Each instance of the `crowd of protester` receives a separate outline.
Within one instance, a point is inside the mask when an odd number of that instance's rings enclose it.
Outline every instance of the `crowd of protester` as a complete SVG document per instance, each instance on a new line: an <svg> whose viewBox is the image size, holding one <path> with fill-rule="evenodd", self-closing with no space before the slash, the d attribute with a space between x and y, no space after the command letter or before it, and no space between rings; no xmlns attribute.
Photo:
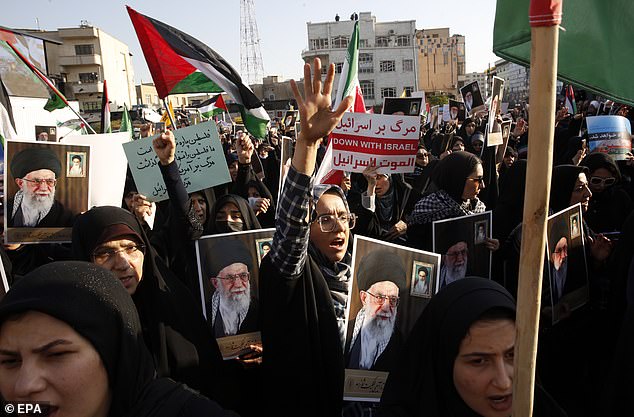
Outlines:
<svg viewBox="0 0 634 417"><path fill-rule="evenodd" d="M406 174L379 174L376 165L344 177L340 185L315 184L315 172L325 153L327 137L352 101L345 98L337 109L331 109L332 65L322 85L320 63L305 67L304 92L292 83L302 126L299 134L274 120L266 138L255 138L243 130L217 125L232 182L188 194L179 173L173 132L159 132L152 143L170 199L155 205L138 192L129 171L121 207L94 207L74 219L72 244L5 245L0 251L11 289L0 302L0 393L5 401L44 401L60 415L103 416L197 416L210 415L353 416L510 416L521 229L530 119L521 105L495 117L513 122L505 153L496 155L496 148L485 146L486 113L477 113L459 123L422 126L414 172ZM561 104L556 116L554 158L549 214L581 203L589 284L589 301L553 326L549 319L549 293L543 295L536 369L535 416L589 416L632 415L630 376L634 293L634 157L619 162L603 152L588 152L586 116L615 113L634 120L634 110L616 103L580 100L574 116ZM390 373L380 403L343 402L345 320L351 274L352 236L356 234L432 252L432 222L488 211L493 211L493 236L484 243L493 256L492 279L446 277L401 347L396 368ZM260 229L275 227L273 242L259 269L259 327L262 333L262 349L255 347L251 354L223 361L212 329L202 314L195 241L203 236ZM280 182L283 137L291 137L294 152L284 180ZM155 135L149 124L141 130L142 137Z"/></svg>

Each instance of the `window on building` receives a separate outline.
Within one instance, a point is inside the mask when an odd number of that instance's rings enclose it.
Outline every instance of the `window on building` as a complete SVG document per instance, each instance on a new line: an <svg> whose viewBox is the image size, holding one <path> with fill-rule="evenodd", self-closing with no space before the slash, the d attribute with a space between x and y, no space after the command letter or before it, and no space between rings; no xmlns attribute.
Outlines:
<svg viewBox="0 0 634 417"><path fill-rule="evenodd" d="M335 72L339 74L342 72L343 67L343 63L335 63Z"/></svg>
<svg viewBox="0 0 634 417"><path fill-rule="evenodd" d="M365 48L369 47L369 44L367 39L360 39L359 43L359 47L361 48Z"/></svg>
<svg viewBox="0 0 634 417"><path fill-rule="evenodd" d="M100 110L101 108L101 103L100 101L96 101L94 102L80 102L80 106L83 111L89 111Z"/></svg>
<svg viewBox="0 0 634 417"><path fill-rule="evenodd" d="M375 100L374 81L372 80L361 80L360 83L360 87L364 100Z"/></svg>
<svg viewBox="0 0 634 417"><path fill-rule="evenodd" d="M449 58L448 54L449 56L448 52L444 52L443 55L443 65L448 65Z"/></svg>
<svg viewBox="0 0 634 417"><path fill-rule="evenodd" d="M438 34L434 34L433 33L432 38L437 38L440 36Z"/></svg>
<svg viewBox="0 0 634 417"><path fill-rule="evenodd" d="M271 101L275 100L275 94L269 94L269 101Z"/></svg>
<svg viewBox="0 0 634 417"><path fill-rule="evenodd" d="M386 36L377 36L375 39L375 46L378 47L388 47L389 45L389 38Z"/></svg>
<svg viewBox="0 0 634 417"><path fill-rule="evenodd" d="M326 38L318 38L316 39L311 39L310 42L310 49L313 50L327 49L328 47L328 39Z"/></svg>
<svg viewBox="0 0 634 417"><path fill-rule="evenodd" d="M408 87L404 87L405 96L407 97L411 97L413 90L414 92L414 87L410 86L406 86Z"/></svg>
<svg viewBox="0 0 634 417"><path fill-rule="evenodd" d="M89 72L91 73L79 73L79 82L83 84L86 83L97 83L99 80L98 73L94 72Z"/></svg>
<svg viewBox="0 0 634 417"><path fill-rule="evenodd" d="M145 104L150 104L152 103L151 99L151 95L150 94L146 94L148 95L145 95Z"/></svg>
<svg viewBox="0 0 634 417"><path fill-rule="evenodd" d="M393 60L387 60L385 61L380 61L380 72L391 72L395 71L395 61Z"/></svg>
<svg viewBox="0 0 634 417"><path fill-rule="evenodd" d="M381 98L390 97L396 97L396 88L392 87L387 87L385 88L381 88Z"/></svg>
<svg viewBox="0 0 634 417"><path fill-rule="evenodd" d="M411 44L411 39L409 35L398 35L396 38L396 46L410 46Z"/></svg>
<svg viewBox="0 0 634 417"><path fill-rule="evenodd" d="M78 44L80 45L75 45L75 51L76 55L93 55L94 53L94 45L90 44Z"/></svg>
<svg viewBox="0 0 634 417"><path fill-rule="evenodd" d="M402 63L403 67L403 72L412 72L413 70L413 59L403 59Z"/></svg>
<svg viewBox="0 0 634 417"><path fill-rule="evenodd" d="M358 65L359 69L359 73L373 73L373 54L367 53L360 53L359 56L359 61Z"/></svg>
<svg viewBox="0 0 634 417"><path fill-rule="evenodd" d="M154 95L154 104L156 105L160 104L159 98L158 95Z"/></svg>
<svg viewBox="0 0 634 417"><path fill-rule="evenodd" d="M332 47L335 48L347 48L348 46L348 38L345 36L337 36L332 38Z"/></svg>

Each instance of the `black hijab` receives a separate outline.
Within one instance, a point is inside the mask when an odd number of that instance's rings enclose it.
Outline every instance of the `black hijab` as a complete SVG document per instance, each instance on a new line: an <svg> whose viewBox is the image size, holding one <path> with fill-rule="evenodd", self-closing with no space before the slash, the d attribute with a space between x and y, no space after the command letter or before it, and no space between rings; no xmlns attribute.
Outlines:
<svg viewBox="0 0 634 417"><path fill-rule="evenodd" d="M66 261L51 263L35 269L12 287L0 304L0 326L8 317L30 311L37 311L53 317L70 325L76 332L89 341L98 353L106 369L111 395L111 402L108 417L172 417L178 415L189 415L186 410L198 409L206 411L208 415L234 415L223 411L217 406L187 388L168 379L157 379L151 356L143 341L141 324L134 304L125 289L111 272L88 262Z"/></svg>
<svg viewBox="0 0 634 417"><path fill-rule="evenodd" d="M585 167L573 165L560 165L553 168L551 184L550 201L549 207L551 212L556 213L570 206L570 199L576 182L580 173L584 173L588 176L588 169Z"/></svg>
<svg viewBox="0 0 634 417"><path fill-rule="evenodd" d="M442 189L454 200L459 204L463 203L462 195L464 190L466 178L473 173L477 165L481 163L480 159L468 152L462 151L458 151L450 154L438 162L432 174L432 180L438 189Z"/></svg>
<svg viewBox="0 0 634 417"><path fill-rule="evenodd" d="M242 197L234 194L226 194L217 199L210 212L204 234L208 235L231 232L231 230L225 230L215 221L217 213L222 207L228 203L232 203L237 206L242 216L243 224L243 230L249 230L260 229L261 226L253 210L249 205L248 201Z"/></svg>
<svg viewBox="0 0 634 417"><path fill-rule="evenodd" d="M10 316L29 311L36 311L46 314L66 323L91 343L100 356L106 369L112 394L112 400L109 416L123 416L131 408L142 391L144 386L154 378L155 373L152 359L143 342L140 323L134 304L122 285L115 278L111 272L90 263L67 261L53 263L42 266L26 275L12 287L0 304L0 325Z"/></svg>
<svg viewBox="0 0 634 417"><path fill-rule="evenodd" d="M169 270L156 254L136 217L131 213L118 207L105 206L94 208L77 217L73 229L72 249L76 260L92 261L92 253L99 242L103 232L111 226L118 225L125 225L141 237L146 247L142 278L133 297L143 327L144 339L151 353L160 376L168 376L200 391L211 398L218 399L218 387L213 385L219 383L212 375L222 366L222 359L217 345L202 315L202 307L185 286Z"/></svg>
<svg viewBox="0 0 634 417"><path fill-rule="evenodd" d="M510 317L515 315L515 302L512 296L500 285L490 280L482 278L466 278L449 284L433 297L415 324L397 366L389 375L382 395L380 416L408 416L423 415L427 417L463 417L477 415L464 402L456 390L453 380L454 361L459 351L460 344L471 326L486 312L493 309L508 310Z"/></svg>
<svg viewBox="0 0 634 417"><path fill-rule="evenodd" d="M621 174L617 164L611 156L605 153L599 152L594 152L587 156L583 159L580 165L587 167L590 174L591 174L598 169L603 168L607 169L614 176L617 184L621 179Z"/></svg>
<svg viewBox="0 0 634 417"><path fill-rule="evenodd" d="M493 213L493 220L494 224L493 231L495 237L501 240L505 240L514 228L522 222L525 192L527 160L518 160L506 171L505 180L501 183L500 195Z"/></svg>

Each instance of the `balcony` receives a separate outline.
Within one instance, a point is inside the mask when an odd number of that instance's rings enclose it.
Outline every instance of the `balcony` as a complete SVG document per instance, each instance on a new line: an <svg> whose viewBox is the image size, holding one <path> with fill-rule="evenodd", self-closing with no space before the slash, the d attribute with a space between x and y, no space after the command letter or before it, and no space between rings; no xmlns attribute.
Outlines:
<svg viewBox="0 0 634 417"><path fill-rule="evenodd" d="M84 55L62 56L59 57L59 64L62 66L92 65L101 65L101 56L98 54L93 54L89 55Z"/></svg>
<svg viewBox="0 0 634 417"><path fill-rule="evenodd" d="M72 88L73 94L77 95L81 94L98 93L103 93L103 82L97 82L95 83L72 83Z"/></svg>

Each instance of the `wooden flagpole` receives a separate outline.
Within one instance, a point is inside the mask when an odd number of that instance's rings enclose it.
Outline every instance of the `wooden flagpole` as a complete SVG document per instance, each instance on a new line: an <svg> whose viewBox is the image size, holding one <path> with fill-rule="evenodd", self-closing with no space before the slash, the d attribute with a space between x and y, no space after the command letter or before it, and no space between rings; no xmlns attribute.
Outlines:
<svg viewBox="0 0 634 417"><path fill-rule="evenodd" d="M529 149L526 177L531 179L526 184L521 247L516 325L517 331L515 350L513 401L513 417L532 417L536 359L539 325L543 268L546 237L552 162L553 158L554 127L556 108L556 84L559 25L561 21L562 0L531 0L530 8L531 40L530 91L529 95L530 109Z"/></svg>

